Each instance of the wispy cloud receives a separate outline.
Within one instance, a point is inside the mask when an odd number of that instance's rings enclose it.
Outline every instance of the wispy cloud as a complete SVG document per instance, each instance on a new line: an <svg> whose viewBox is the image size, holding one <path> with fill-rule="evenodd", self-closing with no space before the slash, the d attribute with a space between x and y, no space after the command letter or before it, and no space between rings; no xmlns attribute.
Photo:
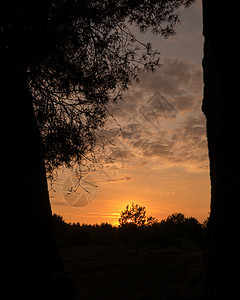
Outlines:
<svg viewBox="0 0 240 300"><path fill-rule="evenodd" d="M114 183L125 182L129 182L133 180L133 178L129 176L125 176L120 178L116 178L112 177L114 178L108 178L110 179L105 182L109 183Z"/></svg>

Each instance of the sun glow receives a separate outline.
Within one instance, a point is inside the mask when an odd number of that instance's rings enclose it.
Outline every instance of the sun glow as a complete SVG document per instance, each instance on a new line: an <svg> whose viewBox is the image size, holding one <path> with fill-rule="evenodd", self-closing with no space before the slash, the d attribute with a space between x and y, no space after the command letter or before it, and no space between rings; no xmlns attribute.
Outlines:
<svg viewBox="0 0 240 300"><path fill-rule="evenodd" d="M131 219L129 219L125 222L129 223L133 223L133 220Z"/></svg>

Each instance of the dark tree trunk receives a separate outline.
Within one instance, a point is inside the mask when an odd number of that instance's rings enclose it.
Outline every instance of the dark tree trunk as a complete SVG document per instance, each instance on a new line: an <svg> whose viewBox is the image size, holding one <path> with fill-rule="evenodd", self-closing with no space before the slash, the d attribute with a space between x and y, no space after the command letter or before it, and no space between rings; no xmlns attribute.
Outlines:
<svg viewBox="0 0 240 300"><path fill-rule="evenodd" d="M237 282L239 258L238 248L239 222L239 188L240 152L239 148L240 144L240 95L239 91L240 67L240 46L238 38L239 34L239 20L238 9L226 1L208 0L203 0L203 8L204 38L205 36L203 67L204 71L204 91L203 110L207 119L207 131L210 165L211 189L211 207L206 262L206 299L234 299L238 293L238 286Z"/></svg>
<svg viewBox="0 0 240 300"><path fill-rule="evenodd" d="M7 117L6 122L4 141L6 156L4 158L8 163L8 170L11 170L7 177L7 199L5 199L10 226L7 226L8 239L6 251L6 256L8 260L8 268L12 271L8 281L12 285L11 293L15 292L21 297L35 299L36 295L42 299L46 296L59 296L64 297L66 282L57 249L52 236L51 219L51 209L49 199L45 167L41 146L40 136L34 114L33 110L32 97L26 81L24 72L15 67L13 59L1 53L0 57L1 67L1 97L4 104L4 111ZM71 299L71 295L65 295L65 299Z"/></svg>

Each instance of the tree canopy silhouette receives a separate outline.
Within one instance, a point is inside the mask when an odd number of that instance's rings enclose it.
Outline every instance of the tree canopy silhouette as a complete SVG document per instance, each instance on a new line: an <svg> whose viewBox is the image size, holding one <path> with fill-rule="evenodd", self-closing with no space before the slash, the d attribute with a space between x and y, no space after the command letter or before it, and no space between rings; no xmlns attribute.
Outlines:
<svg viewBox="0 0 240 300"><path fill-rule="evenodd" d="M178 0L158 1L154 0L142 1L84 1L67 0L57 1L44 1L6 1L1 9L0 33L1 43L1 50L14 64L21 72L29 86L33 99L33 104L38 126L40 131L45 162L48 174L59 166L64 165L68 167L75 164L80 165L87 156L89 160L97 138L96 130L102 126L108 114L108 102L120 100L124 91L133 80L137 80L137 75L140 70L153 70L160 65L159 52L152 49L151 44L138 41L129 28L136 25L143 32L150 28L154 34L161 34L165 38L175 33L175 26L179 23L178 9L182 6L188 6L193 0Z"/></svg>
<svg viewBox="0 0 240 300"><path fill-rule="evenodd" d="M133 225L137 227L141 227L147 225L145 226L150 226L157 222L157 220L153 217L147 217L146 214L146 209L145 207L138 204L136 204L132 203L130 207L130 205L127 205L125 209L120 213L119 223L120 227L123 227L127 225Z"/></svg>
<svg viewBox="0 0 240 300"><path fill-rule="evenodd" d="M137 238L138 245L137 246L142 248L155 245L158 249L172 247L187 249L204 249L206 236L206 228L204 223L201 224L195 217L186 217L180 213L175 213L160 221L153 217L144 218L145 208L139 205L134 204L135 212L137 210L143 213L138 214L138 222L130 221L130 217L126 218L121 218L122 221L118 227L113 226L107 223L96 224L90 225L91 224L70 223L66 223L61 216L54 214L53 217L53 222L54 234L58 243L60 246L69 245L87 245L96 244L108 246L131 245L136 247L136 240ZM133 206L128 206L128 212L132 207ZM127 207L121 214L127 211ZM142 220L147 219L145 222Z"/></svg>

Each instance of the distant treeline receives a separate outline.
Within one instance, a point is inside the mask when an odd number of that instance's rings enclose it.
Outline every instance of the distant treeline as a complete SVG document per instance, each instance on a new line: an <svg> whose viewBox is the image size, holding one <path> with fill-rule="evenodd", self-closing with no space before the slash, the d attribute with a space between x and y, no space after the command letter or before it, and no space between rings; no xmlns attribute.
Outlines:
<svg viewBox="0 0 240 300"><path fill-rule="evenodd" d="M205 242L207 222L201 223L194 217L186 218L182 213L176 213L171 215L166 219L150 225L146 225L138 227L130 223L123 226L115 227L108 223L89 225L77 223L66 223L62 216L54 214L52 218L53 220L53 227L56 240L59 246L76 245L99 245L110 246L125 245L132 246L136 248L142 248L147 247L160 249L169 247L193 250L194 249L200 249L205 246Z"/></svg>

